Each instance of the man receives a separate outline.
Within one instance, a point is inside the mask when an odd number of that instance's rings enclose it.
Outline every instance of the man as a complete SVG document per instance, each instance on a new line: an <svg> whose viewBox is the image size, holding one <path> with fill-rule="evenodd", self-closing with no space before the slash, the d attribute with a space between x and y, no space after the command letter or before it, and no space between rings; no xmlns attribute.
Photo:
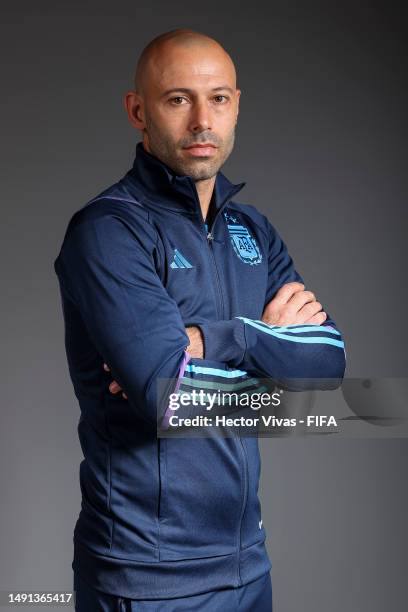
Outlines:
<svg viewBox="0 0 408 612"><path fill-rule="evenodd" d="M131 124L142 133L133 166L125 176L78 210L71 218L54 268L59 278L65 325L65 342L70 373L81 410L78 430L84 455L80 468L82 507L74 532L74 582L77 610L179 610L272 611L271 566L265 547L265 535L258 496L260 462L257 437L158 438L156 426L167 418L166 398L157 385L158 379L170 379L194 388L201 385L214 389L222 385L250 388L256 375L282 381L299 378L309 381L309 388L336 388L344 374L345 354L341 333L311 291L307 291L278 233L265 216L250 205L232 200L246 183L232 184L219 170L233 149L240 95L232 59L216 41L191 29L177 29L155 38L142 52L137 67L134 91L126 93L125 104Z"/></svg>

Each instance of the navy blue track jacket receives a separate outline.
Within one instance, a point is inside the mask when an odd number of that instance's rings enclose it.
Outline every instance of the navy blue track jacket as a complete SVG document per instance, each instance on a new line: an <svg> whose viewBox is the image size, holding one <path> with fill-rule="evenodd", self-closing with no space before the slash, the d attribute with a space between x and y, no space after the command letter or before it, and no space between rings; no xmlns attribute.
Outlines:
<svg viewBox="0 0 408 612"><path fill-rule="evenodd" d="M80 465L81 509L74 531L74 558L72 566L91 585L106 592L132 598L180 597L221 588L244 585L270 570L258 496L260 461L257 437L157 438L157 405L161 405L156 383L158 377L213 386L244 381L254 376L283 380L290 376L308 379L342 379L346 365L343 338L330 316L322 325L290 325L283 327L268 325L260 320L265 306L285 282L302 281L278 232L254 206L236 202L234 198L246 183L232 184L220 170L217 174L207 224L203 218L193 178L176 174L138 142L133 166L122 178L75 212L70 221L58 256L53 264L59 280L65 328L65 345L71 379L81 408L78 431L84 458ZM204 336L204 359L192 358L186 349L190 341L184 327L198 325ZM112 394L108 387L113 378L121 385L128 398ZM111 367L111 373L103 371L103 361Z"/></svg>

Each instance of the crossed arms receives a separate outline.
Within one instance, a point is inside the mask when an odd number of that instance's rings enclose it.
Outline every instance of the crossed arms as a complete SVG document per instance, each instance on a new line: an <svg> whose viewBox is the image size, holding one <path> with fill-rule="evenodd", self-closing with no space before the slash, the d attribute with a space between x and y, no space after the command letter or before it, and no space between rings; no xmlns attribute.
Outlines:
<svg viewBox="0 0 408 612"><path fill-rule="evenodd" d="M265 307L260 320L270 325L277 326L298 325L306 323L320 325L327 319L327 315L322 309L322 305L316 299L314 294L310 291L306 291L304 283L294 282L290 282L282 286L277 292L275 296ZM185 328L190 340L187 350L193 357L200 358L204 358L204 345L203 336L200 328L195 326Z"/></svg>
<svg viewBox="0 0 408 612"><path fill-rule="evenodd" d="M176 378L186 351L195 356L227 363L230 367L244 369L251 375L279 380L295 377L310 380L308 388L336 388L344 375L345 365L344 344L341 333L311 292L306 291L282 240L269 221L268 283L262 320L257 321L241 316L222 321L209 321L191 328L185 328L178 306L165 289L156 271L152 254L156 246L157 235L151 225L135 211L127 211L117 215L117 209L103 206L97 216L84 219L74 225L67 234L54 266L60 282L61 292L75 305L91 341L110 370L114 381L112 389L122 390L132 407L146 420L156 426L158 401L156 378ZM320 387L321 379L331 379L327 386Z"/></svg>

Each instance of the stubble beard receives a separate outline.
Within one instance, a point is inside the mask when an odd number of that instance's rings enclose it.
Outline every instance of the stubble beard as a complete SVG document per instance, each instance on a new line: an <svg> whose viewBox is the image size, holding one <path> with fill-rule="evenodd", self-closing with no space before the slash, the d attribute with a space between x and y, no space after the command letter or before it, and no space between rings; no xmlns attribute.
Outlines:
<svg viewBox="0 0 408 612"><path fill-rule="evenodd" d="M175 150L174 142L155 126L151 119L146 117L146 130L148 134L150 152L167 165L178 175L188 175L195 181L205 180L213 177L225 162L233 150L235 139L235 125L228 136L217 150L217 154L216 159L210 158L195 158L187 159L186 153L178 153L180 149Z"/></svg>

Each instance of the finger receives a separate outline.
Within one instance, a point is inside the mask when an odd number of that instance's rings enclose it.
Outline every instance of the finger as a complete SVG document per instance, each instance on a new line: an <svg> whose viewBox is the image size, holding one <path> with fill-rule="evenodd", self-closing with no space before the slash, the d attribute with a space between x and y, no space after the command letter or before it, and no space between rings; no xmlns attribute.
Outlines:
<svg viewBox="0 0 408 612"><path fill-rule="evenodd" d="M105 371L110 371L110 370L109 366L105 363L104 362L103 367Z"/></svg>
<svg viewBox="0 0 408 612"><path fill-rule="evenodd" d="M274 301L275 304L285 304L291 299L293 295L300 291L304 290L305 286L304 284L297 282L290 282L285 284L279 289L274 297L271 301Z"/></svg>
<svg viewBox="0 0 408 612"><path fill-rule="evenodd" d="M316 300L315 294L311 291L303 290L295 293L288 302L288 306L293 307L297 313L302 307L306 304L310 302L315 302Z"/></svg>
<svg viewBox="0 0 408 612"><path fill-rule="evenodd" d="M321 304L315 301L315 295L310 291L300 291L293 295L293 296L284 307L284 314L286 318L294 319L295 318L297 322L302 323L305 321L305 316L309 318L322 308ZM317 309L309 306L303 313L301 310L309 304L318 305Z"/></svg>
<svg viewBox="0 0 408 612"><path fill-rule="evenodd" d="M122 392L122 395L124 399L128 399L126 393L124 392Z"/></svg>
<svg viewBox="0 0 408 612"><path fill-rule="evenodd" d="M305 321L305 323L310 324L314 324L321 325L327 318L327 314L323 311L321 311L309 319Z"/></svg>
<svg viewBox="0 0 408 612"><path fill-rule="evenodd" d="M302 323L309 319L321 311L322 311L322 306L320 302L314 301L316 302L311 302L307 303L298 311L297 315L300 319L301 324Z"/></svg>
<svg viewBox="0 0 408 612"><path fill-rule="evenodd" d="M115 380L109 385L109 389L112 393L116 393L122 389Z"/></svg>

